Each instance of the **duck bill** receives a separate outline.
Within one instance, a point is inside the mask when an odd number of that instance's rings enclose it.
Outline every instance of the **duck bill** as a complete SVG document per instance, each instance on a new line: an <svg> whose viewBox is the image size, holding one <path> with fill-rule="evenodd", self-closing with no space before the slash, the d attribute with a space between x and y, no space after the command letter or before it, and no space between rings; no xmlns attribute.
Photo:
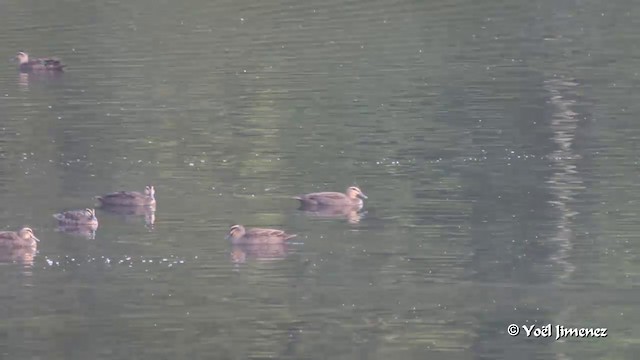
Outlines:
<svg viewBox="0 0 640 360"><path fill-rule="evenodd" d="M368 198L364 193L360 193L359 196L360 197L363 199L368 199Z"/></svg>
<svg viewBox="0 0 640 360"><path fill-rule="evenodd" d="M33 238L36 242L40 242L40 241L37 237L33 236L32 235L32 240Z"/></svg>
<svg viewBox="0 0 640 360"><path fill-rule="evenodd" d="M231 238L231 234L230 233L225 236L225 240L229 240Z"/></svg>

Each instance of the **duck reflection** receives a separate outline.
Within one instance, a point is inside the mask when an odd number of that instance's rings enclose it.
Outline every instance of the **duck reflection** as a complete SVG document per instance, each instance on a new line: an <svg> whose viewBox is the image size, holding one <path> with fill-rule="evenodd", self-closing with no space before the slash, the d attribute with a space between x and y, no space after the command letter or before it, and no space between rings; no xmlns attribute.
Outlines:
<svg viewBox="0 0 640 360"><path fill-rule="evenodd" d="M322 218L331 219L345 219L351 224L358 224L365 215L366 215L367 211L361 211L356 208L352 207L336 207L324 206L322 207L306 206L302 206L297 209L301 211L306 215L310 217Z"/></svg>
<svg viewBox="0 0 640 360"><path fill-rule="evenodd" d="M18 80L18 84L21 90L28 91L29 89L29 73L25 73L21 72L19 74Z"/></svg>
<svg viewBox="0 0 640 360"><path fill-rule="evenodd" d="M97 229L98 225L97 224L93 225L87 225L65 224L59 224L55 231L63 232L70 235L80 237L91 240L95 239Z"/></svg>
<svg viewBox="0 0 640 360"><path fill-rule="evenodd" d="M100 209L110 213L119 215L123 217L125 222L129 223L133 223L138 222L140 217L144 217L145 226L150 230L153 230L156 218L155 214L156 210L156 205L136 206L130 206L108 205L102 205Z"/></svg>
<svg viewBox="0 0 640 360"><path fill-rule="evenodd" d="M263 261L271 261L282 260L286 258L290 251L285 243L278 244L237 244L233 245L231 255L231 261L237 264L246 262L250 260Z"/></svg>
<svg viewBox="0 0 640 360"><path fill-rule="evenodd" d="M0 263L18 263L29 267L33 267L35 257L37 252L37 248L7 248L0 245Z"/></svg>
<svg viewBox="0 0 640 360"><path fill-rule="evenodd" d="M40 72L36 73L26 72L18 72L18 76L17 83L20 90L25 92L29 91L30 82L34 82L34 84L52 81L57 81L61 76L59 72Z"/></svg>

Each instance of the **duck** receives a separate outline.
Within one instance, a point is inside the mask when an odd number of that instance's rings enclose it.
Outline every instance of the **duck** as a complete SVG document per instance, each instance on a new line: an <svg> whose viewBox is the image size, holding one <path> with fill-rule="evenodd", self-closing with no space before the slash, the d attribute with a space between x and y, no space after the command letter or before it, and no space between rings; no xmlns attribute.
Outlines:
<svg viewBox="0 0 640 360"><path fill-rule="evenodd" d="M359 187L350 185L344 193L334 192L322 192L305 194L294 197L296 199L300 201L302 209L309 209L327 207L350 207L360 209L363 207L363 199L368 199L368 197L363 193Z"/></svg>
<svg viewBox="0 0 640 360"><path fill-rule="evenodd" d="M40 241L34 234L33 230L28 227L24 227L17 232L13 231L4 231L0 232L0 247L5 248L35 248L38 241Z"/></svg>
<svg viewBox="0 0 640 360"><path fill-rule="evenodd" d="M17 53L16 58L19 62L19 70L25 72L37 71L41 71L62 72L66 65L62 64L60 60L56 58L30 58L28 53L21 51Z"/></svg>
<svg viewBox="0 0 640 360"><path fill-rule="evenodd" d="M225 239L227 240L231 239L233 244L280 244L292 238L297 236L297 234L289 234L282 230L265 228L251 228L247 229L242 225L236 224L231 227Z"/></svg>
<svg viewBox="0 0 640 360"><path fill-rule="evenodd" d="M86 226L91 227L95 226L97 228L98 224L98 220L95 214L95 209L87 208L83 210L72 210L59 213L53 215L53 217L57 219L60 224L71 226Z"/></svg>
<svg viewBox="0 0 640 360"><path fill-rule="evenodd" d="M147 185L143 193L132 191L123 191L111 193L96 197L102 206L152 206L156 204L154 185Z"/></svg>

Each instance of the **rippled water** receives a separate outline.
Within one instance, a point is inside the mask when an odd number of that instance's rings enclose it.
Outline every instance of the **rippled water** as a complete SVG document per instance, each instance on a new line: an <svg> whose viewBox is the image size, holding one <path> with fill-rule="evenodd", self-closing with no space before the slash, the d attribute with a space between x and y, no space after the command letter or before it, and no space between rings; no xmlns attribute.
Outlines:
<svg viewBox="0 0 640 360"><path fill-rule="evenodd" d="M37 3L11 0L0 4L0 50L8 58L21 49L38 56L61 56L69 69L63 75L19 74L10 62L0 68L0 228L14 230L28 223L41 240L37 253L3 254L0 270L0 354L6 359L191 359L195 358L362 359L631 359L637 351L640 268L638 166L635 150L640 128L634 90L640 82L636 64L640 8L633 2L564 1L512 2L441 1L257 2L54 1ZM87 234L58 232L52 213L91 206L95 195L118 190L141 190L154 183L159 201L152 227L150 214L116 214L98 210L100 226L92 240ZM340 191L355 183L369 196L363 212L326 216L298 211L293 195L316 191ZM230 224L282 228L299 235L287 246L235 247L223 239ZM509 323L608 328L608 338L538 339L506 335Z"/></svg>

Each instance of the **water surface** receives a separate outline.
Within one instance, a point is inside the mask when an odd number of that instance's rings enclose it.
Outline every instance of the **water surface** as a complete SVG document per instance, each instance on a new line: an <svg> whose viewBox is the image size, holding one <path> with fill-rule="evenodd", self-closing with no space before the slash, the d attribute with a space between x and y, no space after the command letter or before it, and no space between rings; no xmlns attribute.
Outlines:
<svg viewBox="0 0 640 360"><path fill-rule="evenodd" d="M0 227L13 230L27 223L41 240L37 254L0 265L1 353L7 359L192 359L196 358L253 359L601 359L632 358L638 352L639 214L638 167L635 151L640 129L636 99L639 7L631 0L606 3L594 1L330 1L315 4L286 1L257 2L55 1L38 3L8 0L0 12L0 50L8 58L18 50L63 57L69 70L60 76L18 73L13 65L0 66ZM98 210L100 225L94 239L57 231L52 213L91 206L95 195L118 190L143 190L146 184L156 185L158 204L153 228L145 223L144 214L122 215ZM364 214L322 218L298 211L292 195L315 191L341 191L357 183L369 197ZM223 239L228 228L234 224L280 228L299 234L293 244L258 248L234 247ZM506 330L510 323L608 328L608 338L556 340L508 336Z"/></svg>

